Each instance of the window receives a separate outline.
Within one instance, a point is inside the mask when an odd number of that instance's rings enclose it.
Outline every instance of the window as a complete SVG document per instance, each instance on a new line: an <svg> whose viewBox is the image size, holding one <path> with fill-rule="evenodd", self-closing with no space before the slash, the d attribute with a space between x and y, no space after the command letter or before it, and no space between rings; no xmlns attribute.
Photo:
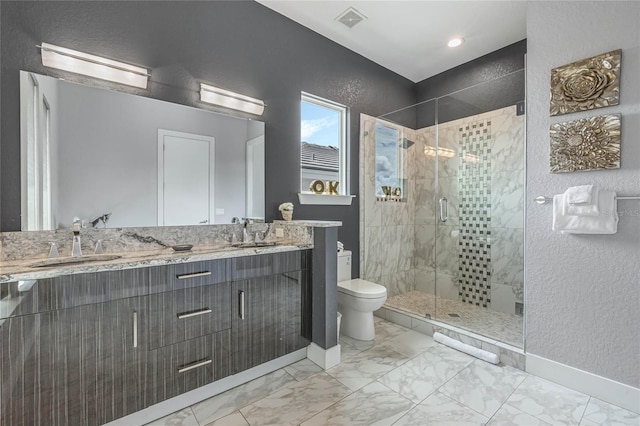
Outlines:
<svg viewBox="0 0 640 426"><path fill-rule="evenodd" d="M407 179L406 178L407 162L406 149L413 143L404 138L400 128L393 127L390 125L376 123L375 130L375 148L376 168L375 179L376 197L381 201L406 201L406 197Z"/></svg>
<svg viewBox="0 0 640 426"><path fill-rule="evenodd" d="M301 103L301 164L300 183L301 193L311 193L310 187L312 182L319 180L326 184L327 181L339 182L337 189L338 194L343 195L348 194L347 167L347 108L342 105L307 94L303 92Z"/></svg>

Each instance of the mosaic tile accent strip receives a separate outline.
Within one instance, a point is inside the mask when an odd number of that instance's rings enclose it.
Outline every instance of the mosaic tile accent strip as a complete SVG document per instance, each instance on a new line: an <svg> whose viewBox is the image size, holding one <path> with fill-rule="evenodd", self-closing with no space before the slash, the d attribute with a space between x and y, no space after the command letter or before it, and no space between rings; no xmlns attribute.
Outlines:
<svg viewBox="0 0 640 426"><path fill-rule="evenodd" d="M490 157L491 123L490 119L467 122L459 127L459 148L458 152L459 162L458 184L460 224L461 232L458 243L459 261L459 296L461 301L478 306L489 308L491 304L491 248L490 244L491 232L491 164Z"/></svg>

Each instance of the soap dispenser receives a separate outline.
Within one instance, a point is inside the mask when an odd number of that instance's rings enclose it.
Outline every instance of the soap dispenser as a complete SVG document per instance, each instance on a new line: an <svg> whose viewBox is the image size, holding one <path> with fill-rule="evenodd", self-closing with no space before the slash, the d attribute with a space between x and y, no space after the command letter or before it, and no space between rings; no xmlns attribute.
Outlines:
<svg viewBox="0 0 640 426"><path fill-rule="evenodd" d="M73 237L73 243L71 257L80 257L82 256L80 235L81 223L79 218L75 217L72 225Z"/></svg>

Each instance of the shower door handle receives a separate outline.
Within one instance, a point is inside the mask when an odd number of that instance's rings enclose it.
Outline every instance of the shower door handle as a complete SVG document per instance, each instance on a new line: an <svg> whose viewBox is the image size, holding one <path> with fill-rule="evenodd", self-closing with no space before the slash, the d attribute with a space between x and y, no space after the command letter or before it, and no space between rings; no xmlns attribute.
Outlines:
<svg viewBox="0 0 640 426"><path fill-rule="evenodd" d="M448 199L445 197L443 197L439 199L440 211L440 221L444 223L448 220Z"/></svg>

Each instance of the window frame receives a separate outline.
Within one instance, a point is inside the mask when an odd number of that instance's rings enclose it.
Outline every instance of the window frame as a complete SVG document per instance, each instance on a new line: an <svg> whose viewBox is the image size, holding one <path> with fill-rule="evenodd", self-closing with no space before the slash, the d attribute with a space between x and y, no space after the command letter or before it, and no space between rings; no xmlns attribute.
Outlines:
<svg viewBox="0 0 640 426"><path fill-rule="evenodd" d="M338 189L339 196L348 196L350 187L349 176L349 146L348 142L349 128L349 107L330 100L302 91L300 105L300 123L302 126L302 106L305 102L331 110L338 112L340 119L339 127L340 135L340 139L338 148L339 152ZM316 195L308 188L304 188L300 187L300 193L306 195ZM302 165L300 156L300 163L299 167L300 173L299 185L301 184L302 178ZM303 141L300 137L300 147Z"/></svg>

